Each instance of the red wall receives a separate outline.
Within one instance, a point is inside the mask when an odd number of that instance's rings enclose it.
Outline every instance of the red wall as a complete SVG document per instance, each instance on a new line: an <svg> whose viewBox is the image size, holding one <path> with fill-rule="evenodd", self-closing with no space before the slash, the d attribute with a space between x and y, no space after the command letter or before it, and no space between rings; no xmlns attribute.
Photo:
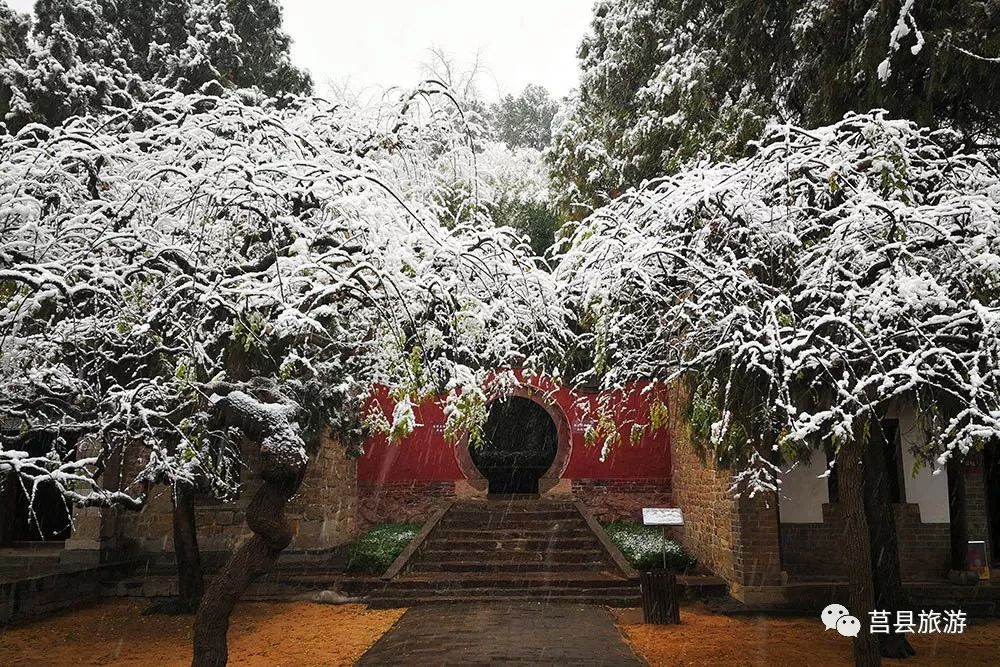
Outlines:
<svg viewBox="0 0 1000 667"><path fill-rule="evenodd" d="M554 406L565 415L570 431L571 453L562 477L572 479L627 480L668 480L670 475L670 447L666 429L656 432L646 428L636 444L630 442L632 423L648 424L651 393L647 383L637 383L621 391L606 393L582 393L540 378L525 378L518 372L520 380L539 392L542 401ZM414 407L418 425L413 433L398 444L389 443L384 435L375 436L364 445L365 452L358 462L358 480L367 482L445 481L465 478L456 458L455 445L448 445L443 436L445 420L442 401L430 400ZM602 401L616 424L620 436L620 444L610 450L606 460L600 462L601 444L587 446L584 435L589 424L595 423ZM385 415L390 419L394 403L384 391L376 394L375 402Z"/></svg>

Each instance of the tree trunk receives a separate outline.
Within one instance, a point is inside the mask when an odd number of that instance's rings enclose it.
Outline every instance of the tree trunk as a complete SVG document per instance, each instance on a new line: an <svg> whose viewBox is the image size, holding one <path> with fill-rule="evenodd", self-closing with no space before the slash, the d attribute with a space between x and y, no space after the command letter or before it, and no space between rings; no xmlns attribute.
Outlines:
<svg viewBox="0 0 1000 667"><path fill-rule="evenodd" d="M289 408L279 403L263 403L237 389L216 402L229 423L238 425L246 436L260 442L260 477L263 483L255 493L246 510L246 521L253 534L240 544L219 574L215 576L204 595L195 620L192 667L224 667L228 661L227 636L230 616L235 605L247 587L259 576L270 570L282 550L289 545L295 534L295 525L283 514L288 500L296 493L301 483L308 460L303 443L297 432L297 425L289 422Z"/></svg>
<svg viewBox="0 0 1000 667"><path fill-rule="evenodd" d="M224 568L212 581L202 600L195 622L193 667L223 667L228 661L227 636L231 612L245 589L259 576L269 571L284 548L291 542L295 532L294 526L284 515L285 506L298 487L298 481L291 483L264 482L247 508L247 522L254 534L240 544Z"/></svg>
<svg viewBox="0 0 1000 667"><path fill-rule="evenodd" d="M966 493L966 483L963 462L954 454L948 461L946 470L947 474L950 524L951 570L962 571L967 570L968 519Z"/></svg>
<svg viewBox="0 0 1000 667"><path fill-rule="evenodd" d="M175 556L178 574L180 605L189 612L194 612L199 606L204 590L204 581L197 536L195 505L195 490L192 484L177 482L173 488L173 531Z"/></svg>
<svg viewBox="0 0 1000 667"><path fill-rule="evenodd" d="M879 424L873 422L871 426L872 440L864 449L863 462L865 513L868 524L871 553L875 609L890 611L890 618L894 618L898 610L907 608L907 600L903 589L899 558L898 539L890 491L889 475L896 475L898 471L888 469L882 446L896 444L886 442ZM891 624L889 633L876 635L882 657L893 658L905 658L916 654L906 636L895 632Z"/></svg>
<svg viewBox="0 0 1000 667"><path fill-rule="evenodd" d="M875 596L873 584L870 534L865 513L864 489L863 454L865 446L863 428L858 427L854 436L841 446L837 459L840 502L843 513L844 537L844 554L849 573L850 599L848 607L852 615L860 619L861 631L853 640L855 667L877 667L881 665L880 648L875 638L869 631L869 612L875 609Z"/></svg>

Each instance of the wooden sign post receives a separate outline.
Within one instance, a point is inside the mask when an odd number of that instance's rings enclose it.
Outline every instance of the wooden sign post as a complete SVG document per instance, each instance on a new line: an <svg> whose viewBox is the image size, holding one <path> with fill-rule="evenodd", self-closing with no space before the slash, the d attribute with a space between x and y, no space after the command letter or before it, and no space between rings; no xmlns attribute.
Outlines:
<svg viewBox="0 0 1000 667"><path fill-rule="evenodd" d="M642 572L640 578L644 618L645 623L660 624L680 624L680 617L675 574L666 570L666 527L683 525L683 516L680 508L643 508L643 524L649 526L661 526L663 530L663 538L661 545L663 556L663 570Z"/></svg>

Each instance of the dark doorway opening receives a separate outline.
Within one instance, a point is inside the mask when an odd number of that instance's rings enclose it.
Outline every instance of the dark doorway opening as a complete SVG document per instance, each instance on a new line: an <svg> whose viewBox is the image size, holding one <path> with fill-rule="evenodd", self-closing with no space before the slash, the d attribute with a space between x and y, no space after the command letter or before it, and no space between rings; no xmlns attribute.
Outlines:
<svg viewBox="0 0 1000 667"><path fill-rule="evenodd" d="M484 440L481 446L470 448L470 456L475 466L489 482L489 495L537 495L539 491L539 480L551 466L556 456L558 445L558 433L554 421L542 406L528 399L520 397L512 397L492 404L484 429Z"/></svg>
<svg viewBox="0 0 1000 667"><path fill-rule="evenodd" d="M29 483L24 483L12 470L0 475L0 546L8 546L17 542L58 541L68 539L71 533L71 522L70 509L54 482L42 481L34 491ZM38 437L20 444L31 456L41 456L52 450L51 439ZM57 451L64 459L67 455L65 451Z"/></svg>
<svg viewBox="0 0 1000 667"><path fill-rule="evenodd" d="M989 525L989 546L993 563L1000 564L1000 443L995 440L987 444L983 452L987 507L987 514Z"/></svg>

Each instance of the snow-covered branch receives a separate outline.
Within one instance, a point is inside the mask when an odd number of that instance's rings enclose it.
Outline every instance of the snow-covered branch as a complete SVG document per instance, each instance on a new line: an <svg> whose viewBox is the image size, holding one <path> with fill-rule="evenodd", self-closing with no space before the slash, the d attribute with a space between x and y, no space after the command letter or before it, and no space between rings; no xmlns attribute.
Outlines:
<svg viewBox="0 0 1000 667"><path fill-rule="evenodd" d="M789 126L770 127L755 156L732 164L706 165L631 192L587 219L564 246L557 275L566 283L569 302L587 326L584 336L597 361L587 372L612 387L634 378L694 378L694 424L720 454L742 460L780 448L789 456L826 438L835 445L853 436L856 422L881 416L893 399L915 400L931 435L930 457L968 451L1000 433L1000 185L996 165L978 156L958 153L959 138L946 132L931 132L875 112L809 131Z"/></svg>
<svg viewBox="0 0 1000 667"><path fill-rule="evenodd" d="M166 96L110 117L78 119L58 128L30 127L0 140L0 410L9 422L0 461L15 461L13 444L27 437L91 436L103 444L106 459L138 446L146 450L138 482L201 481L211 489L228 488L225 460L254 429L220 423L220 405L231 413L240 397L290 409L282 438L305 441L328 425L348 446L362 440L361 406L375 383L407 396L460 391L482 382L493 366L553 366L566 337L548 332L568 321L551 275L539 269L523 241L491 222L475 187L456 187L456 181L479 181L472 161L468 132L451 100L441 109L432 104L439 96L419 91L372 112L305 99L251 107L233 97ZM58 455L68 466L77 456L70 447Z"/></svg>

